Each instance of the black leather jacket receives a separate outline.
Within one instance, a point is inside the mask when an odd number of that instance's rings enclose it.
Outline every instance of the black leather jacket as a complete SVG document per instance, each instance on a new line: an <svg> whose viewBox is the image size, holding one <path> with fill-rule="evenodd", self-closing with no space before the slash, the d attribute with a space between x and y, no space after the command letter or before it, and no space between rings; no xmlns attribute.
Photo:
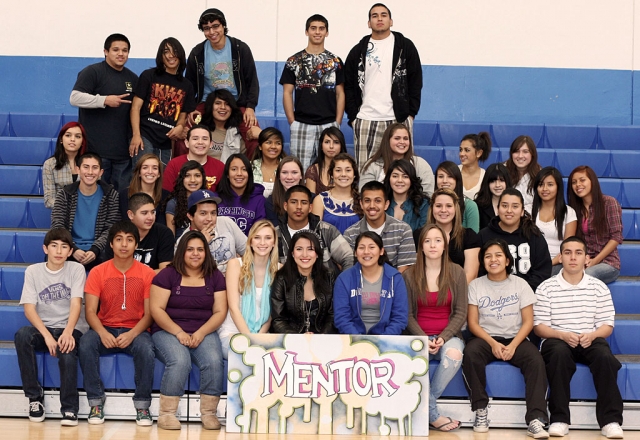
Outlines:
<svg viewBox="0 0 640 440"><path fill-rule="evenodd" d="M270 297L272 322L270 332L275 333L304 333L305 317L304 285L307 277L302 276L296 281L295 285L287 286L283 276L277 276L272 284ZM310 329L313 333L328 334L335 333L333 311L333 287L335 283L335 277L332 271L328 271L329 281L331 288L328 292L315 292L319 307L314 327Z"/></svg>

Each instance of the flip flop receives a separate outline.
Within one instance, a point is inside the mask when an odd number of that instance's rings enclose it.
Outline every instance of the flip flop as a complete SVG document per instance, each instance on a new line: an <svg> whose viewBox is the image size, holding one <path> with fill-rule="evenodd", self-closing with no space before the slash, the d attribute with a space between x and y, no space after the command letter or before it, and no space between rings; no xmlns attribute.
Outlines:
<svg viewBox="0 0 640 440"><path fill-rule="evenodd" d="M460 422L454 420L449 417L445 417L449 420L446 422L438 426L436 426L430 423L430 427L438 431L445 432L451 432L456 430L460 428ZM448 430L442 429L443 427L457 423L457 425L455 428Z"/></svg>

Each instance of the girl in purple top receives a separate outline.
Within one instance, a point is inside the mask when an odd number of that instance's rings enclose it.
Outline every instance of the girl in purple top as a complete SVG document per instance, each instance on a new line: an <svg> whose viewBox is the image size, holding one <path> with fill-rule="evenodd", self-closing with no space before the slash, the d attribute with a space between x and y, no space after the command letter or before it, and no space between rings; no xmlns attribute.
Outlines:
<svg viewBox="0 0 640 440"><path fill-rule="evenodd" d="M216 330L223 322L227 313L226 288L224 277L217 269L204 235L197 231L189 231L179 242L172 263L154 278L150 296L150 307L154 322L151 330L157 357L165 366L160 389L160 408L157 426L163 429L180 429L180 423L175 415L193 361L200 369L201 419L205 429L221 429L216 414L217 408L222 390L224 374L221 346Z"/></svg>

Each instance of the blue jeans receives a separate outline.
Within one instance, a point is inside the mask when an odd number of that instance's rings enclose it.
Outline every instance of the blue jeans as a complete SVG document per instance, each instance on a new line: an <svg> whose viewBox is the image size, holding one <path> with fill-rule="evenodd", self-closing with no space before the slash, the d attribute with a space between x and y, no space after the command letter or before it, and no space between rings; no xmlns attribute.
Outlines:
<svg viewBox="0 0 640 440"><path fill-rule="evenodd" d="M224 370L220 339L216 331L207 335L197 348L190 348L181 344L175 336L165 331L161 330L152 335L157 358L166 365L160 387L161 394L168 396L180 396L184 394L185 386L191 367L192 361L200 370L200 393L215 396L221 396L224 376Z"/></svg>
<svg viewBox="0 0 640 440"><path fill-rule="evenodd" d="M84 377L84 388L86 392L89 406L104 405L105 397L104 386L100 378L100 355L120 353L125 353L133 356L134 368L134 378L136 387L133 399L135 409L148 409L151 403L151 395L153 383L153 374L155 362L154 348L150 333L146 331L137 336L128 347L107 349L102 343L99 334L91 329L80 338L79 357ZM104 327L107 331L116 337L130 330L129 328L118 328Z"/></svg>
<svg viewBox="0 0 640 440"><path fill-rule="evenodd" d="M19 329L15 336L15 344L23 388L26 397L32 400L43 398L43 390L38 381L37 363L35 355L36 351L41 352L49 352L43 336L35 327L26 326ZM80 331L74 330L72 334L76 343L75 349L68 353L62 353L57 349L58 364L60 372L60 391L61 413L69 412L78 413L79 405L79 398L77 386L78 354L78 343L82 335ZM63 328L46 328L57 341L63 332Z"/></svg>
<svg viewBox="0 0 640 440"><path fill-rule="evenodd" d="M429 422L432 423L440 417L440 414L437 407L437 399L442 395L443 391L459 370L462 364L462 353L464 349L464 342L460 339L454 336L446 342L435 355L429 354L429 360L439 360L440 362L430 382L429 395ZM446 353L451 349L460 351L460 360L451 359ZM429 339L436 339L435 335Z"/></svg>
<svg viewBox="0 0 640 440"><path fill-rule="evenodd" d="M166 166L171 159L172 149L162 149L154 147L151 141L144 137L142 137L143 144L144 150L139 149L137 154L132 158L133 166L135 166L141 157L145 154L154 154L159 157L162 163Z"/></svg>
<svg viewBox="0 0 640 440"><path fill-rule="evenodd" d="M609 265L605 263L600 263L593 266L586 268L585 272L590 275L600 280L606 284L609 284L613 282L619 277L620 271Z"/></svg>
<svg viewBox="0 0 640 440"><path fill-rule="evenodd" d="M102 158L102 164L104 171L101 179L113 185L116 191L119 191L129 186L132 176L132 160L129 158L125 160L119 160L119 161Z"/></svg>

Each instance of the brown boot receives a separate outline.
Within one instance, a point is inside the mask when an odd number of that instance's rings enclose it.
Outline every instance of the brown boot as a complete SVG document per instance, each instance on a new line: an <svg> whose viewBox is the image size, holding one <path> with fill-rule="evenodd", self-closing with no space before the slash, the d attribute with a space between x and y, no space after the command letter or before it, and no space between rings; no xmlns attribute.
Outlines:
<svg viewBox="0 0 640 440"><path fill-rule="evenodd" d="M161 394L159 402L159 416L157 420L157 424L159 428L167 430L181 430L181 424L176 415L177 410L181 397L179 396L167 396Z"/></svg>
<svg viewBox="0 0 640 440"><path fill-rule="evenodd" d="M200 396L200 404L201 420L204 428L210 430L218 430L222 427L216 415L220 397L218 396L214 396L202 394Z"/></svg>

